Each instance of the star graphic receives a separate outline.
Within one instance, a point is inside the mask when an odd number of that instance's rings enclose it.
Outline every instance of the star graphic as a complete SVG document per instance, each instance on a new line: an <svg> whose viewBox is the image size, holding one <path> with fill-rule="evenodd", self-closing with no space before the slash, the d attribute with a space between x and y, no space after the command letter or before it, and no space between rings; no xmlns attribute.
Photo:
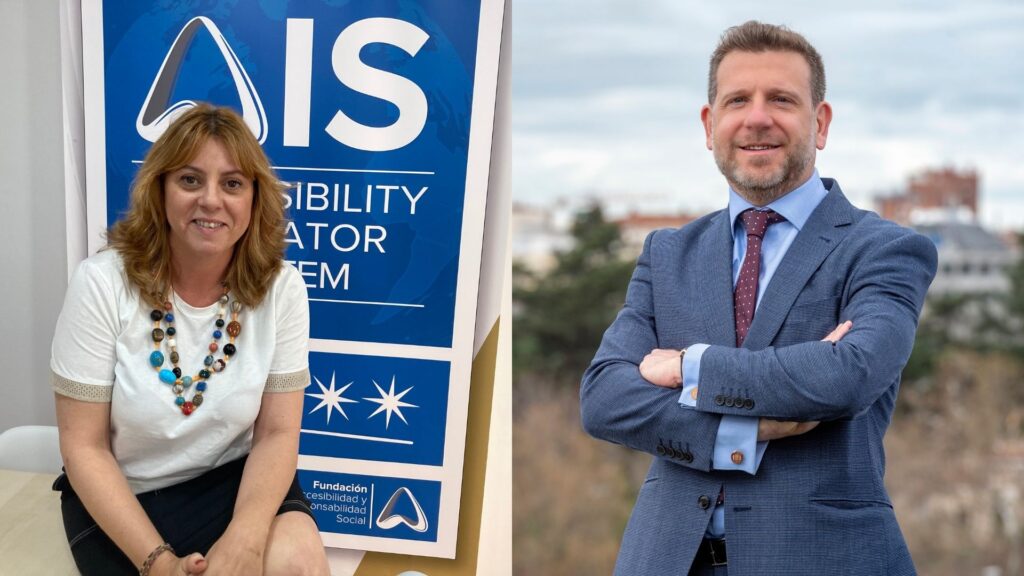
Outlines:
<svg viewBox="0 0 1024 576"><path fill-rule="evenodd" d="M335 375L332 371L332 376L329 389L325 387L315 376L314 380L323 393L308 393L305 395L319 399L322 401L308 413L312 414L323 407L327 407L327 423L329 423L332 410L337 410L347 420L348 418L341 404L346 403L358 403L358 401L346 398L342 395L354 382L350 382L339 389L335 389Z"/></svg>
<svg viewBox="0 0 1024 576"><path fill-rule="evenodd" d="M410 391L413 387L408 388L396 396L394 391L395 389L395 377L393 375L389 390L386 394L376 381L372 381L380 394L380 398L365 398L363 399L380 405L368 418L368 419L385 410L386 423L384 428L388 429L391 414L395 413L404 423L408 424L401 410L402 407L419 407L402 401L401 398Z"/></svg>

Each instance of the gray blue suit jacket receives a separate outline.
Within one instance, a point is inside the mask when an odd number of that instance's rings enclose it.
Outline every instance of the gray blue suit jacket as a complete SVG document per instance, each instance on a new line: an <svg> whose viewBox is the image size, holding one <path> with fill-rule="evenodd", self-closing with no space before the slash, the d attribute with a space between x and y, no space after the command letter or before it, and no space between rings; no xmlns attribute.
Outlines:
<svg viewBox="0 0 1024 576"><path fill-rule="evenodd" d="M622 540L615 574L624 576L685 575L708 525L715 498L724 486L729 576L914 575L915 571L883 483L885 460L882 439L891 419L902 370L912 349L918 316L928 287L936 271L936 249L929 239L850 205L833 179L822 179L829 192L797 236L765 290L743 347L736 349L732 296L732 229L727 210L716 212L676 230L655 231L647 239L628 288L625 306L607 331L581 386L582 425L592 436L655 455ZM723 414L821 422L810 433L770 442L756 475L712 470L712 453L720 418ZM697 342L711 344L702 357L697 410L679 406L679 391L651 385L640 376L637 365L654 348L682 349ZM836 345L821 341L840 321L853 320L853 329Z"/></svg>

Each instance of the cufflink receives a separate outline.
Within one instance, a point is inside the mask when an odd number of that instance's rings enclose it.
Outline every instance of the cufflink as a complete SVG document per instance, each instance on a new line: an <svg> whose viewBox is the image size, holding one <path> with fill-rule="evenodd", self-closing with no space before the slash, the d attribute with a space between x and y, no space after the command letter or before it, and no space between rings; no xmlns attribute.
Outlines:
<svg viewBox="0 0 1024 576"><path fill-rule="evenodd" d="M738 465L742 464L744 457L743 453L738 450L733 452L732 452L730 457L733 464Z"/></svg>
<svg viewBox="0 0 1024 576"><path fill-rule="evenodd" d="M696 400L698 395L698 387L695 387L691 390L690 395L691 399Z"/></svg>

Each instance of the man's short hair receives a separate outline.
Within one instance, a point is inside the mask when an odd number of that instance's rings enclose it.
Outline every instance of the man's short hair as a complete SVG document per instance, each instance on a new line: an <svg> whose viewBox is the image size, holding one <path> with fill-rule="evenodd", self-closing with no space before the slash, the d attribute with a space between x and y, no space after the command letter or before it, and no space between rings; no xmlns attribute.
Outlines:
<svg viewBox="0 0 1024 576"><path fill-rule="evenodd" d="M753 52L782 51L794 52L802 56L809 65L812 106L816 106L824 100L826 85L824 66L820 54L802 35L780 25L773 25L751 20L741 25L730 27L722 35L719 43L712 55L710 61L708 84L708 104L713 104L717 94L717 73L719 66L726 55L735 51Z"/></svg>

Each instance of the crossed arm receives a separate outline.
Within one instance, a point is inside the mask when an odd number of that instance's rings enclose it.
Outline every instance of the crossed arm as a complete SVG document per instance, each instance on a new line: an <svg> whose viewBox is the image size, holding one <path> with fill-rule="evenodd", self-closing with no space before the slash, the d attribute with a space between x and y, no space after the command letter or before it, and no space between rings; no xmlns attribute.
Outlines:
<svg viewBox="0 0 1024 576"><path fill-rule="evenodd" d="M670 389L679 388L683 381L681 362L682 351L673 349L655 349L645 356L640 365L639 370L644 379L653 384ZM761 442L775 440L808 432L819 424L819 421L789 421L766 418L759 418L757 440ZM822 340L836 345L854 324L848 320L841 323Z"/></svg>
<svg viewBox="0 0 1024 576"><path fill-rule="evenodd" d="M711 471L713 450L721 415L679 408L679 391L653 385L642 377L638 368L645 355L658 347L654 317L650 262L650 246L652 239L649 235L628 287L625 305L606 332L593 361L584 374L581 385L581 424L591 436L663 457L665 449L685 454L686 458L675 458L682 465L705 471Z"/></svg>
<svg viewBox="0 0 1024 576"><path fill-rule="evenodd" d="M696 410L682 410L677 403L679 391L651 384L639 371L645 357L659 348L655 328L650 263L649 237L630 283L625 306L606 333L593 362L584 375L581 391L581 410L584 428L596 437L655 454L659 441L685 442L694 450L694 460L682 464L708 471L720 415L756 416L785 422L777 425L763 421L765 439L806 431L811 424L796 424L852 417L865 410L895 383L909 355L920 308L936 267L935 248L929 240L916 234L900 231L875 238L847 279L848 300L843 316L855 320L856 328L839 326L828 340L754 351L713 345L704 351ZM712 399L722 393L757 399L754 409L719 406ZM667 363L670 352L658 352L655 364ZM676 350L672 378L679 378L679 358Z"/></svg>

